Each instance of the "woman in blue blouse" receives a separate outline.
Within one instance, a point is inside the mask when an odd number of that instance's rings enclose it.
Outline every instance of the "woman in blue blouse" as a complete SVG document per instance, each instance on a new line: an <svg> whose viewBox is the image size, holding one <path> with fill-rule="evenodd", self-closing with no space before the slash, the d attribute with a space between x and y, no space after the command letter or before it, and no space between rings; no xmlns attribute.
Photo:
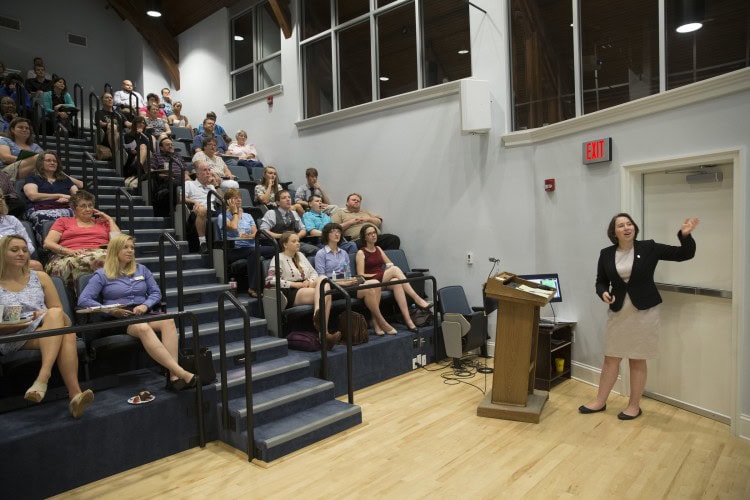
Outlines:
<svg viewBox="0 0 750 500"><path fill-rule="evenodd" d="M116 318L123 318L135 315L139 316L147 313L161 301L161 293L150 270L141 264L136 263L134 253L134 241L131 236L121 234L110 240L104 266L96 271L79 297L78 306L83 308L96 307L104 305L123 304L122 308L111 309L106 313ZM167 387L174 390L194 387L196 383L195 375L179 366L177 359L178 349L178 338L174 321L170 319L129 325L126 330L129 335L139 338L147 352L153 359L169 371L169 381ZM156 333L161 332L161 342Z"/></svg>

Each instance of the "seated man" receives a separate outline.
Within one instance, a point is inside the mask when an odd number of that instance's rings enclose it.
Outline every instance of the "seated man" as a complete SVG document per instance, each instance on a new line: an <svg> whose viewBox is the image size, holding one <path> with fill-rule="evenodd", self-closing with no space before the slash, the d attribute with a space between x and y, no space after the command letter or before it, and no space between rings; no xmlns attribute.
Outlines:
<svg viewBox="0 0 750 500"><path fill-rule="evenodd" d="M114 98L114 107L121 107L129 108L130 114L137 114L137 110L144 106L145 102L142 96L136 91L134 91L134 84L129 80L123 80L122 85L122 90L115 91Z"/></svg>
<svg viewBox="0 0 750 500"><path fill-rule="evenodd" d="M194 153L202 152L203 148L202 142L207 138L212 137L216 138L216 153L222 155L226 153L227 145L222 136L215 133L215 120L208 117L204 119L202 130L199 128L199 133L194 136L193 145Z"/></svg>
<svg viewBox="0 0 750 500"><path fill-rule="evenodd" d="M188 168L183 159L180 155L175 153L174 148L173 141L170 137L165 137L159 141L159 150L152 155L150 160L149 169L151 173L151 197L155 216L164 217L170 215L169 196L169 181L170 173L174 180L175 188L180 185L180 177L182 177L186 183L191 180L189 175ZM177 201L174 191L172 200Z"/></svg>
<svg viewBox="0 0 750 500"><path fill-rule="evenodd" d="M369 223L375 225L378 230L378 237L375 244L385 250L390 249L396 249L400 248L400 238L395 235L381 233L380 230L383 220L377 213L361 210L361 203L362 197L357 193L352 193L347 197L346 208L337 211L333 216L332 221L339 224L343 227L345 237L349 240L358 240L360 230L364 224ZM357 241L358 245L362 246L365 242Z"/></svg>
<svg viewBox="0 0 750 500"><path fill-rule="evenodd" d="M26 79L33 79L37 77L35 70L36 66L40 66L44 67L44 60L40 57L34 57L33 60L32 69L27 70ZM48 73L45 72L44 76L47 80L51 80L52 76Z"/></svg>
<svg viewBox="0 0 750 500"><path fill-rule="evenodd" d="M307 201L309 209L302 217L302 221L307 231L307 236L321 237L323 227L327 224L331 222L331 217L322 211L322 199L320 195L316 194L312 194ZM358 248L355 242L344 241L339 244L339 248L348 253L356 253ZM320 242L317 246L321 247L323 246Z"/></svg>
<svg viewBox="0 0 750 500"><path fill-rule="evenodd" d="M231 143L232 139L228 135L225 130L222 126L216 123L217 117L216 112L210 111L206 114L206 118L213 120L215 124L214 127L214 133L215 133L223 138L227 144ZM203 125L202 124L198 126L198 133L204 132Z"/></svg>
<svg viewBox="0 0 750 500"><path fill-rule="evenodd" d="M306 184L297 188L295 195L295 203L301 206L306 210L309 208L307 202L312 194L318 194L321 198L321 207L323 212L329 216L339 209L334 205L330 205L330 200L320 184L317 182L318 172L316 168L311 167L307 169L305 173L306 177Z"/></svg>
<svg viewBox="0 0 750 500"><path fill-rule="evenodd" d="M208 137L202 141L202 149L193 156L192 160L193 164L200 161L209 164L215 176L221 180L222 189L239 188L239 185L225 163L221 156L216 153L216 137Z"/></svg>
<svg viewBox="0 0 750 500"><path fill-rule="evenodd" d="M24 85L28 92L35 98L40 99L44 92L51 91L52 89L52 81L46 77L45 69L43 65L35 65L34 70L35 76L26 80Z"/></svg>
<svg viewBox="0 0 750 500"><path fill-rule="evenodd" d="M150 93L146 95L147 103L143 106L138 109L139 114L140 116L149 117L149 107L152 105L156 105L158 108L158 117L166 120L169 115L166 114L164 107L164 105L159 102L159 96L153 93Z"/></svg>
<svg viewBox="0 0 750 500"><path fill-rule="evenodd" d="M300 239L304 238L307 232L299 216L295 211L291 209L291 193L287 190L281 190L277 196L277 207L268 210L263 217L260 224L260 229L266 231L274 238L278 240L284 232L290 231L295 232ZM300 250L305 256L316 255L318 248L314 245L300 241Z"/></svg>
<svg viewBox="0 0 750 500"><path fill-rule="evenodd" d="M171 90L168 88L162 88L161 92L163 104L163 109L167 117L170 117L174 112L172 104L171 94Z"/></svg>
<svg viewBox="0 0 750 500"><path fill-rule="evenodd" d="M208 193L212 191L221 197L221 192L216 190L213 179L213 175L210 167L207 163L198 161L195 165L196 175L196 179L185 183L185 200L192 205L192 211L190 219L194 221L195 227L198 237L201 253L207 253L206 232L207 219L215 210L215 206L208 208Z"/></svg>

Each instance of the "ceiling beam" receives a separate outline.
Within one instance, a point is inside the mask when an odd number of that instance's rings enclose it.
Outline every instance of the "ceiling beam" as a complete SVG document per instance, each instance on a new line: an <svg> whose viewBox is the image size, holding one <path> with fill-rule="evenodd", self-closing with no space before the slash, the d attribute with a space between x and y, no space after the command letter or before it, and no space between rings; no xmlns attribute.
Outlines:
<svg viewBox="0 0 750 500"><path fill-rule="evenodd" d="M289 7L289 0L268 0L274 15L281 29L285 39L289 39L292 35L291 13Z"/></svg>
<svg viewBox="0 0 750 500"><path fill-rule="evenodd" d="M163 65L176 91L180 89L179 52L179 45L177 41L168 31L161 21L147 16L142 11L135 9L128 0L108 0L110 4L122 18L129 21L141 34L148 44L152 48Z"/></svg>

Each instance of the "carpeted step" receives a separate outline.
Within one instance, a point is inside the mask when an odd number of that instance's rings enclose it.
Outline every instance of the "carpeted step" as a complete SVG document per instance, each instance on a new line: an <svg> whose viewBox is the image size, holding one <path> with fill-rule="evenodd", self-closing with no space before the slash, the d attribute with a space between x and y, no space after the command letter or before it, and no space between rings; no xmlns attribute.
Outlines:
<svg viewBox="0 0 750 500"><path fill-rule="evenodd" d="M152 206L148 206L141 204L134 203L133 210L134 217L151 217L154 215ZM117 213L114 201L110 204L106 203L102 204L100 200L97 200L98 209L114 217ZM121 197L120 215L123 221L129 220L130 210L127 201L124 197Z"/></svg>
<svg viewBox="0 0 750 500"><path fill-rule="evenodd" d="M332 400L287 417L255 428L255 443L256 453L259 459L269 462L362 423L361 407L336 400ZM247 442L247 432L242 435L242 441Z"/></svg>
<svg viewBox="0 0 750 500"><path fill-rule="evenodd" d="M217 301L209 303L195 304L186 304L184 310L193 313L200 325L201 346L208 346L217 344L218 326L217 320L218 316L218 310ZM251 336L256 336L255 328L259 328L262 330L257 335L267 335L266 319L251 317ZM225 308L225 321L240 318L241 314L238 310L232 307ZM228 337L228 341L240 340L243 334L239 333L236 337L232 338ZM178 312L176 307L171 306L166 310L170 313ZM191 326L185 330L189 339L192 334ZM241 299L243 304L256 299Z"/></svg>
<svg viewBox="0 0 750 500"><path fill-rule="evenodd" d="M225 334L228 342L242 341L243 337L242 329L243 327L243 320L239 312L227 303L225 311ZM213 314L201 322L200 332L201 342L202 345L218 345L219 321L216 320L218 315L218 309L214 303ZM250 316L250 335L251 339L263 339L267 338L276 340L284 343L284 354L286 354L286 340L268 336L266 319ZM214 351L218 354L218 348Z"/></svg>
<svg viewBox="0 0 750 500"><path fill-rule="evenodd" d="M230 288L228 284L222 284L215 283L211 284L193 285L183 286L183 298L185 304L207 303L212 304L216 307L219 295ZM165 289L162 300L166 300L168 307L173 307L177 305L178 289L174 287Z"/></svg>
<svg viewBox="0 0 750 500"><path fill-rule="evenodd" d="M176 239L175 230L173 229L134 229L134 236L137 242L158 242L162 234L167 233Z"/></svg>
<svg viewBox="0 0 750 500"><path fill-rule="evenodd" d="M138 240L138 238L135 243L135 247L136 257L140 259L141 257L159 255L159 241ZM165 256L173 259L176 254L176 248L171 244L165 242L164 247ZM182 252L183 257L189 253L188 243L185 241L177 241L178 244ZM125 218L121 222L125 225L129 219Z"/></svg>
<svg viewBox="0 0 750 500"><path fill-rule="evenodd" d="M256 393L310 376L312 372L308 361L300 359L293 359L286 357L252 364L252 379L253 392ZM243 366L228 370L227 377L228 397L231 399L243 396L245 389L245 370ZM220 376L215 384L217 392L220 392Z"/></svg>
<svg viewBox="0 0 750 500"><path fill-rule="evenodd" d="M183 254L183 270L194 268L206 268L208 261L208 256L197 254ZM137 258L138 263L146 265L155 275L159 275L159 255L150 255ZM176 270L176 259L173 258L165 259L165 266L167 270Z"/></svg>

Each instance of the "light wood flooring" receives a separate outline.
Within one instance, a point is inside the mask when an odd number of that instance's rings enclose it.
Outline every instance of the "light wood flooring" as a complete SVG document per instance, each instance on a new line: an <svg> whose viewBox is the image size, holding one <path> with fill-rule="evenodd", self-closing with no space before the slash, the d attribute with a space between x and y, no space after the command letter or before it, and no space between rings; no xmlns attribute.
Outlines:
<svg viewBox="0 0 750 500"><path fill-rule="evenodd" d="M581 416L576 408L594 395L594 387L570 379L553 388L538 425L476 417L476 408L483 396L477 388L464 384L446 385L439 372L418 370L355 393L355 402L362 406L364 423L265 467L247 462L247 456L217 441L202 449L196 448L67 492L61 498L284 498L449 498L453 499L528 498L697 498L750 499L750 442L731 437L728 426L653 400L643 400L643 417L623 423L615 416L626 404L625 397L611 396L606 412ZM478 373L470 382L484 389L486 377Z"/></svg>

